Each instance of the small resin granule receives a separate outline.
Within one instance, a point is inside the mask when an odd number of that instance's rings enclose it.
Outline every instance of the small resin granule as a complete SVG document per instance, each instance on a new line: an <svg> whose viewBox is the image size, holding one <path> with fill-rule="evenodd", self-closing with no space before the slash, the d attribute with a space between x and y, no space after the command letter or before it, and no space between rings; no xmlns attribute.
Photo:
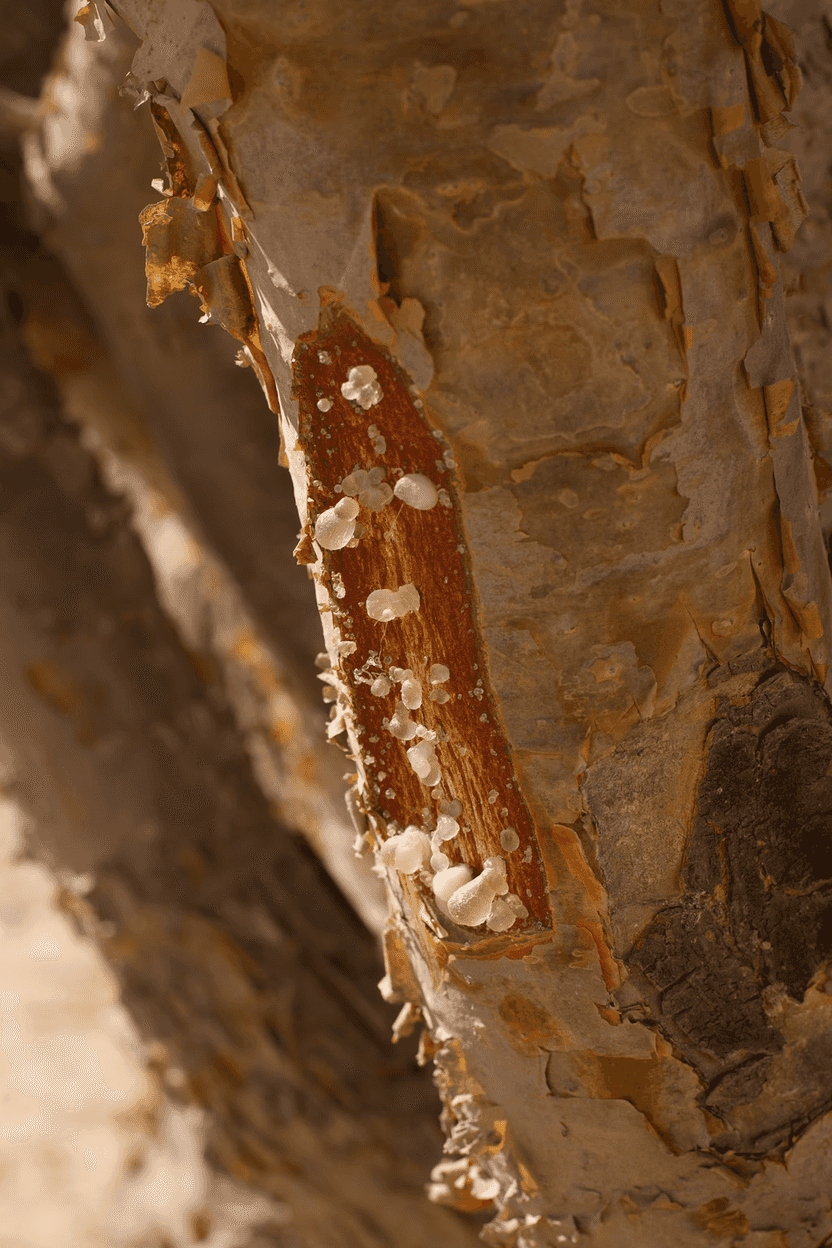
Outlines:
<svg viewBox="0 0 832 1248"><path fill-rule="evenodd" d="M459 864L439 871L432 880L431 885L440 910L447 914L447 904L451 896L463 886L471 882L473 872L467 864Z"/></svg>
<svg viewBox="0 0 832 1248"><path fill-rule="evenodd" d="M358 496L359 504L375 511L380 510L393 499L393 491L389 485L382 482L387 471L382 467L374 467L368 471L360 467L337 483L344 495L352 497Z"/></svg>
<svg viewBox="0 0 832 1248"><path fill-rule="evenodd" d="M362 491L358 496L358 500L361 505L373 511L380 511L392 501L393 491L387 483L383 483L377 486L372 486Z"/></svg>
<svg viewBox="0 0 832 1248"><path fill-rule="evenodd" d="M370 691L373 696L378 697L386 696L390 691L392 687L391 682L383 675L376 678L370 685Z"/></svg>
<svg viewBox="0 0 832 1248"><path fill-rule="evenodd" d="M341 393L345 399L355 402L365 410L377 404L383 396L383 392L374 369L368 365L361 365L350 368L347 381L341 385Z"/></svg>
<svg viewBox="0 0 832 1248"><path fill-rule="evenodd" d="M429 676L431 683L435 685L444 683L448 681L450 677L450 671L448 667L442 664L433 664L430 669Z"/></svg>
<svg viewBox="0 0 832 1248"><path fill-rule="evenodd" d="M418 591L413 584L409 583L395 590L381 589L371 592L366 601L366 611L371 618L380 622L387 622L419 610L421 603ZM345 499L336 508L349 501ZM346 546L346 541L338 544ZM339 547L329 547L334 549Z"/></svg>
<svg viewBox="0 0 832 1248"><path fill-rule="evenodd" d="M414 677L413 678L412 673L402 681L401 697L404 704L409 710L415 710L421 707L422 703L422 687L420 681Z"/></svg>
<svg viewBox="0 0 832 1248"><path fill-rule="evenodd" d="M458 833L460 825L457 820L447 815L442 814L437 821L436 832L435 834L438 840L442 842L452 839Z"/></svg>
<svg viewBox="0 0 832 1248"><path fill-rule="evenodd" d="M430 852L430 842L428 836L414 825L409 825L402 833L388 838L381 848L381 858L387 865L391 865L404 874L413 874L428 863Z"/></svg>
<svg viewBox="0 0 832 1248"><path fill-rule="evenodd" d="M496 932L502 932L510 929L518 919L526 918L529 912L516 894L509 893L504 896L495 896L485 924L489 930Z"/></svg>
<svg viewBox="0 0 832 1248"><path fill-rule="evenodd" d="M356 496L365 490L378 485L383 481L386 474L386 469L380 466L376 466L368 470L357 468L341 480L340 485L344 495Z"/></svg>
<svg viewBox="0 0 832 1248"><path fill-rule="evenodd" d="M430 867L435 872L439 872L447 869L450 865L450 860L447 855L434 847L430 860Z"/></svg>
<svg viewBox="0 0 832 1248"><path fill-rule="evenodd" d="M345 547L353 538L355 530L355 522L359 509L358 505L352 498L343 498L334 507L321 513L315 523L315 538L321 547L327 550L336 550Z"/></svg>
<svg viewBox="0 0 832 1248"><path fill-rule="evenodd" d="M452 801L440 803L440 813L447 815L453 819L457 819L461 816L463 808L461 802L457 799L453 799Z"/></svg>
<svg viewBox="0 0 832 1248"><path fill-rule="evenodd" d="M436 766L435 747L431 741L422 740L407 750L407 757L414 772L423 780L431 774Z"/></svg>
<svg viewBox="0 0 832 1248"><path fill-rule="evenodd" d="M330 411L333 405L332 399L324 397L318 400L316 405L318 410L324 413Z"/></svg>
<svg viewBox="0 0 832 1248"><path fill-rule="evenodd" d="M376 425L370 425L367 430L368 435L373 445L375 453L383 456L386 452L387 446L386 440Z"/></svg>
<svg viewBox="0 0 832 1248"><path fill-rule="evenodd" d="M419 725L410 719L407 709L399 700L393 717L383 724L392 735L401 740L411 740L419 734Z"/></svg>
<svg viewBox="0 0 832 1248"><path fill-rule="evenodd" d="M511 827L502 830L500 835L501 847L507 852L512 852L518 848L520 844L520 839L515 829Z"/></svg>
<svg viewBox="0 0 832 1248"><path fill-rule="evenodd" d="M494 897L508 892L505 861L497 855L486 859L481 874L458 889L449 898L447 904L448 914L453 920L461 925L475 927L487 920Z"/></svg>
<svg viewBox="0 0 832 1248"><path fill-rule="evenodd" d="M344 477L339 483L341 491L347 496L357 496L363 489L368 488L371 483L370 473L364 469L358 468L353 472Z"/></svg>
<svg viewBox="0 0 832 1248"><path fill-rule="evenodd" d="M419 510L428 510L433 508L438 500L438 494L436 488L427 476L417 473L401 476L394 487L394 494L409 506Z"/></svg>

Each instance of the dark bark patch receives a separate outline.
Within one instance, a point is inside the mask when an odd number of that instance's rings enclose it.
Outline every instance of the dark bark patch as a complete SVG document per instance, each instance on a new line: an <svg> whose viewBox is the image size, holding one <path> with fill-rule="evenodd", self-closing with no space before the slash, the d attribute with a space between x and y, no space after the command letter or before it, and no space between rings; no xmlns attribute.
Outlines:
<svg viewBox="0 0 832 1248"><path fill-rule="evenodd" d="M651 1019L710 1083L705 1102L710 1111L722 1117L760 1097L774 1056L783 1050L785 1039L766 1004L782 993L799 1002L832 950L832 715L822 690L794 673L779 669L738 704L722 697L706 743L706 770L699 789L695 819L683 861L684 896L656 914L625 958L634 984L641 988ZM832 1094L832 1068L807 1074L807 1105L825 1103ZM778 1135L776 1129L767 1133L767 1144Z"/></svg>

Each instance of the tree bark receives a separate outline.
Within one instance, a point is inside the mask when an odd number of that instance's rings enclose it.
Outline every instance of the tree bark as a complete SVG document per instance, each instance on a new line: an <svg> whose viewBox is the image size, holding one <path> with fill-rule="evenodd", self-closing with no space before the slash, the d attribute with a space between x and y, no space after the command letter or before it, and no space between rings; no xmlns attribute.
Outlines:
<svg viewBox="0 0 832 1248"><path fill-rule="evenodd" d="M167 163L162 200L142 211L150 305L189 286L255 369L285 447L304 533L297 556L313 570L336 700L328 735L345 737L367 836L389 890L386 991L424 1021L423 1052L434 1055L449 1158L436 1169L431 1195L440 1203L494 1201L485 1242L527 1248L557 1243L818 1248L831 1235L832 1111L832 874L829 670L832 587L817 503L824 420L804 410L789 335L781 260L807 211L796 160L782 143L801 80L790 28L752 3L507 7L349 5L120 0L113 6L139 38L130 81L153 114ZM448 863L476 878L442 893Z"/></svg>
<svg viewBox="0 0 832 1248"><path fill-rule="evenodd" d="M0 673L4 784L36 818L40 844L32 846L66 882L60 902L87 936L100 942L170 1095L208 1110L208 1157L214 1165L282 1200L295 1214L290 1231L274 1230L274 1243L325 1246L446 1243L462 1248L476 1238L464 1219L426 1203L422 1189L439 1144L435 1091L408 1044L391 1051L388 1036L397 1011L379 997L376 985L383 971L375 939L352 910L303 839L276 818L255 779L221 681L198 655L185 650L157 601L153 573L130 522L129 506L103 486L95 461L63 410L55 382L28 362L22 329L42 312L42 274L61 275L20 221L19 205L5 204L2 238L3 305L0 434ZM90 331L54 309L55 322L88 347ZM83 375L88 363L77 350L62 366ZM69 297L58 279L54 294Z"/></svg>

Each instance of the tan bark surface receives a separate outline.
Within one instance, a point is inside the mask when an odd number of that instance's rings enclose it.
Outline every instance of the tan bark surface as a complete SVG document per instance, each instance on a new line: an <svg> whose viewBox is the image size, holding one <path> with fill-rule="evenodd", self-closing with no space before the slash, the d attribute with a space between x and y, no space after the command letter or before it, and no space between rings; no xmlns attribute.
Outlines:
<svg viewBox="0 0 832 1248"><path fill-rule="evenodd" d="M807 427L787 324L781 263L807 211L795 157L782 141L801 81L791 29L752 3L525 6L353 5L120 0L115 6L138 37L132 85L152 110L168 165L161 201L143 211L150 304L191 285L209 318L237 338L281 427L304 531L297 556L314 570L335 700L329 734L347 740L357 801L390 891L386 994L408 1004L400 1027L424 1018L423 1051L435 1055L449 1158L435 1173L434 1199L489 1198L496 1208L485 1241L524 1248L560 1243L817 1248L832 1231L831 1015L832 875L829 676L830 584ZM436 904L432 884L440 850L482 876L482 913ZM384 486L418 472L440 493L426 511L386 498ZM370 594L404 588L403 612L381 617ZM413 860L443 819L459 821L458 833ZM517 919L508 924L496 859L502 859Z"/></svg>

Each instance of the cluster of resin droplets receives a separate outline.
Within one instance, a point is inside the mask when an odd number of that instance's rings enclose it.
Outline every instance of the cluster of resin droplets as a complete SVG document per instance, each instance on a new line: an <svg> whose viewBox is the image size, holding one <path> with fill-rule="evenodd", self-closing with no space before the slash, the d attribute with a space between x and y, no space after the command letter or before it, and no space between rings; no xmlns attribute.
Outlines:
<svg viewBox="0 0 832 1248"><path fill-rule="evenodd" d="M504 858L498 855L488 857L477 877L467 863L452 865L442 846L457 836L463 811L459 800L439 800L439 815L434 828L411 825L400 831L393 822L387 823L388 837L380 847L381 872L391 867L405 875L416 875L431 887L438 911L461 926L475 927L485 923L489 931L504 932L529 913L518 896L509 892ZM357 467L334 487L340 501L317 516L313 538L322 550L333 551L356 545L365 532L359 520L361 509L380 511L396 499L407 507L427 512L438 504L453 506L449 495L421 473L400 474L392 488L385 480L386 469L376 466L368 469ZM423 688L411 669L390 667L388 674L371 676L357 672L358 679L366 679L372 695L379 698L395 697L395 686L400 686L393 714L383 720L384 729L404 744L409 765L424 786L441 799L442 771L436 754L438 734L413 720L409 714L422 706ZM365 604L368 617L383 624L421 609L421 597L416 586L407 583L394 589L380 588L370 593ZM340 389L342 396L366 411L384 399L376 371L368 364L352 367ZM442 687L452 676L447 666L436 662L430 667L430 700L441 705L451 699ZM376 425L370 425L367 431L377 455L386 453L386 441ZM503 829L501 846L507 853L517 849L520 841L514 828ZM333 408L331 398L319 398L317 408L324 413ZM322 351L317 356L322 364L332 364L331 355Z"/></svg>

